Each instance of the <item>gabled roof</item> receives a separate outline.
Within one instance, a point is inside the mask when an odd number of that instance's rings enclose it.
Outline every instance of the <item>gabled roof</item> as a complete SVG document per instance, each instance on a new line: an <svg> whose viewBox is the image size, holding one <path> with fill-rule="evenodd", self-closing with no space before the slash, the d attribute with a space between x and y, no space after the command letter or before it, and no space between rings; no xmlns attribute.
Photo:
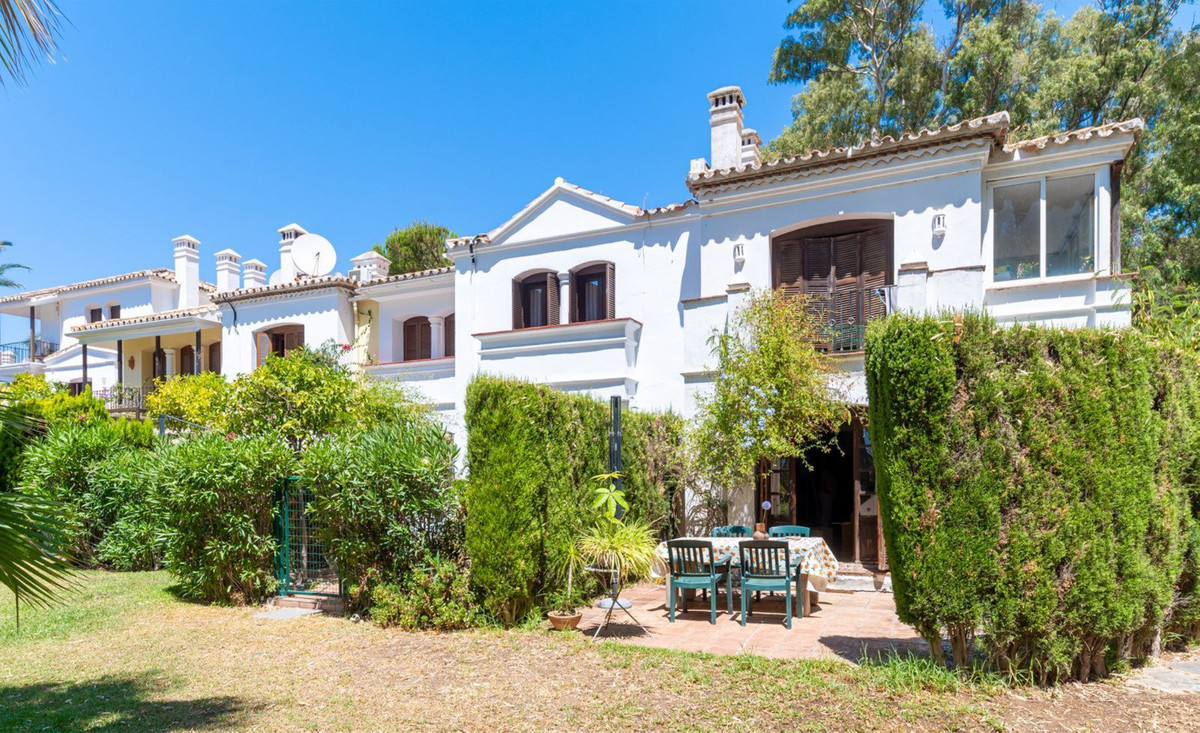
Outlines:
<svg viewBox="0 0 1200 733"><path fill-rule="evenodd" d="M623 202L568 182L558 176L553 185L498 227L486 233L447 240L447 247L451 250L473 244L487 244L495 242L506 236L517 228L531 216L537 209L560 193L565 192L595 203L625 218L631 220L641 217L670 213L684 209L694 204L693 200L650 209L646 209Z"/></svg>
<svg viewBox="0 0 1200 733"><path fill-rule="evenodd" d="M31 299L51 296L145 278L161 280L176 285L174 271L167 268L155 268L136 271L119 275L96 279L65 285L24 292L0 298L0 304L12 303ZM215 285L205 282L200 282L200 289L210 293L216 290Z"/></svg>
<svg viewBox="0 0 1200 733"><path fill-rule="evenodd" d="M454 272L454 266L446 266L444 267L436 268L394 275L359 283L357 288L361 291L375 288L376 286L385 285L408 281L432 278L437 276L450 274Z"/></svg>

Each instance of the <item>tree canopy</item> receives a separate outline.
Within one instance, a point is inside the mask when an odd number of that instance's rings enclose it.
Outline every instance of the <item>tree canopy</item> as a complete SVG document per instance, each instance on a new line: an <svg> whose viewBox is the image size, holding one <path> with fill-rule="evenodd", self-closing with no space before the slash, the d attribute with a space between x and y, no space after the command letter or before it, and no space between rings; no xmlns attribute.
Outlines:
<svg viewBox="0 0 1200 733"><path fill-rule="evenodd" d="M397 227L390 233L383 244L374 245L373 250L385 256L390 260L389 275L396 275L436 268L451 265L450 261L445 254L445 240L458 236L447 227L419 220L402 229Z"/></svg>
<svg viewBox="0 0 1200 733"><path fill-rule="evenodd" d="M1173 30L1179 0L1099 0L1066 19L1027 0L941 0L940 7L950 29L940 38L925 20L926 0L804 0L790 12L784 26L791 32L776 49L769 80L804 85L793 101L794 122L767 146L766 156L771 159L954 122L1007 109L1016 138L1026 138L1141 116L1147 130L1124 168L1122 242L1127 269L1157 267L1168 281L1200 281L1200 74L1200 30Z"/></svg>

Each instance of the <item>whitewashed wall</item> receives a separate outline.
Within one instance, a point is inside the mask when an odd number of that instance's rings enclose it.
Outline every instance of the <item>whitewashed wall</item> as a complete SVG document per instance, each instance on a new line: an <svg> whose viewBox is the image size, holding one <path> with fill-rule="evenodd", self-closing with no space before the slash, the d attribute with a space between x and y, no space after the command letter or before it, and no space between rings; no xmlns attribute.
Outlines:
<svg viewBox="0 0 1200 733"><path fill-rule="evenodd" d="M331 287L297 293L275 295L248 300L239 300L221 305L222 333L222 372L228 379L252 371L256 365L255 334L272 327L284 325L304 325L304 341L307 346L318 347L330 340L340 344L349 344L354 340L355 330L354 309L349 300L349 293L343 288Z"/></svg>

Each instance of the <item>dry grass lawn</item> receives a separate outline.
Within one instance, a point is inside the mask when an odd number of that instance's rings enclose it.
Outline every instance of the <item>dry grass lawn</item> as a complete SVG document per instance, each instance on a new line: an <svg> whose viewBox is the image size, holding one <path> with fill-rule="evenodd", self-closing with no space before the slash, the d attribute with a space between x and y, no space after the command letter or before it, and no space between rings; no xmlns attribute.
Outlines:
<svg viewBox="0 0 1200 733"><path fill-rule="evenodd" d="M0 596L0 730L206 730L210 729L329 730L656 730L1004 730L1008 720L1021 730L1057 726L1056 708L1075 726L1111 730L1156 725L1159 730L1200 728L1197 696L1168 696L1115 685L1089 686L1086 706L1076 692L1016 694L995 684L965 683L913 660L855 667L840 661L778 661L747 655L723 657L638 648L614 643L593 644L576 635L489 630L450 634L406 633L333 618L309 617L288 621L255 619L256 609L214 608L179 602L166 590L170 580L162 573L116 574L86 573L84 590L61 609L22 613L22 630L14 630L12 596Z"/></svg>

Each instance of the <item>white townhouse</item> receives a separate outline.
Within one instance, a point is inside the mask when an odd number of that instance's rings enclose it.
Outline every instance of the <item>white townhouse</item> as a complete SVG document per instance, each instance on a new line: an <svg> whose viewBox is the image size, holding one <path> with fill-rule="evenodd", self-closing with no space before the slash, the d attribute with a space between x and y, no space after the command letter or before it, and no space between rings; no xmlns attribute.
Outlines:
<svg viewBox="0 0 1200 733"><path fill-rule="evenodd" d="M186 236L175 240L175 269L154 270L16 295L0 300L0 312L30 316L30 340L0 347L0 377L21 370L43 371L54 380L84 382L83 361L94 386L145 384L156 376L209 369L233 376L301 343L354 343L345 358L375 377L401 380L421 390L457 429L466 386L478 372L514 376L567 390L619 397L633 408L693 413L696 394L712 385L709 338L756 287L808 294L826 327L823 347L843 369L852 402L866 403L861 350L865 325L893 310L985 309L1003 324L1026 321L1070 327L1123 326L1131 321L1127 279L1121 272L1119 239L1120 170L1143 125L1136 119L1029 140L1010 140L1007 113L764 163L757 133L743 125L744 96L736 86L710 92L711 161L693 160L685 178L691 199L651 210L629 205L560 180L491 232L448 241L451 268L387 277L387 260L372 252L353 258L349 275L308 276L296 271L289 244L306 232L296 224L280 229L280 266L267 283L265 264L226 250L217 253L215 285L198 279L198 241ZM868 427L857 417L839 432L840 453L807 455L808 470L794 456L775 460L769 480L746 491L736 510L747 523L762 501L771 501L772 521L809 525L845 562L883 565Z"/></svg>

